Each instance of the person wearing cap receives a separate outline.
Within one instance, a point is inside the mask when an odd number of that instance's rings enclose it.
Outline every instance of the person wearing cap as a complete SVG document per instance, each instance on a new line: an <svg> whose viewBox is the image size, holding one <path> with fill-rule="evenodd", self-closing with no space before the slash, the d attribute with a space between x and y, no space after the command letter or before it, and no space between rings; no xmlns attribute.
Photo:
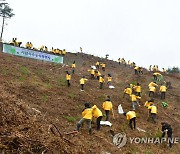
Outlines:
<svg viewBox="0 0 180 154"><path fill-rule="evenodd" d="M148 107L149 113L149 115L147 121L151 120L150 119L151 117L153 121L156 125L157 119L157 107L153 104L152 104Z"/></svg>
<svg viewBox="0 0 180 154"><path fill-rule="evenodd" d="M162 75L158 72L154 72L156 73L153 73L153 76L154 80L158 80Z"/></svg>
<svg viewBox="0 0 180 154"><path fill-rule="evenodd" d="M100 122L102 119L103 115L100 109L95 105L91 108L93 109L92 113L94 118L95 117L96 118L97 130L100 130Z"/></svg>
<svg viewBox="0 0 180 154"><path fill-rule="evenodd" d="M110 96L107 96L107 98L105 102L103 102L102 108L104 109L106 116L106 121L110 120L109 119L109 111L111 110L113 114L113 107L112 103L110 99Z"/></svg>
<svg viewBox="0 0 180 154"><path fill-rule="evenodd" d="M144 105L144 106L148 108L150 105L154 103L154 99L149 99L151 100L146 101Z"/></svg>
<svg viewBox="0 0 180 154"><path fill-rule="evenodd" d="M99 69L100 62L98 60L96 63L96 68Z"/></svg>
<svg viewBox="0 0 180 154"><path fill-rule="evenodd" d="M108 79L107 77L108 83L107 81L108 86L110 86L112 81L112 77L111 74L108 74Z"/></svg>
<svg viewBox="0 0 180 154"><path fill-rule="evenodd" d="M66 76L67 86L70 87L70 84L71 76L67 70L66 72Z"/></svg>
<svg viewBox="0 0 180 154"><path fill-rule="evenodd" d="M72 65L72 74L74 74L76 66L75 61L74 61Z"/></svg>
<svg viewBox="0 0 180 154"><path fill-rule="evenodd" d="M141 97L135 95L135 92L133 92L130 96L132 103L132 107L134 111L135 109L135 108L136 103L139 107L140 105L138 99L139 99L140 101Z"/></svg>
<svg viewBox="0 0 180 154"><path fill-rule="evenodd" d="M104 81L105 83L104 76L105 75L101 75L99 78L99 82L100 84L99 88L102 89L103 87Z"/></svg>
<svg viewBox="0 0 180 154"><path fill-rule="evenodd" d="M172 130L171 125L166 122L161 122L162 128L161 132L162 130L162 138L164 138L166 134L167 131L167 133L169 146L171 149L172 145Z"/></svg>
<svg viewBox="0 0 180 154"><path fill-rule="evenodd" d="M82 124L86 121L88 125L89 134L93 133L92 132L91 124L92 118L92 113L93 109L91 108L89 103L87 102L85 102L84 105L85 107L82 112L82 119L78 122L77 127L77 131L79 131L81 126L82 126Z"/></svg>
<svg viewBox="0 0 180 154"><path fill-rule="evenodd" d="M129 125L131 129L135 129L136 127L136 115L135 111L129 111L126 113L127 112L123 113L124 117L125 115L128 121L129 121ZM134 127L133 128L133 126L134 126Z"/></svg>
<svg viewBox="0 0 180 154"><path fill-rule="evenodd" d="M161 99L165 99L165 95L167 90L167 87L166 86L162 84L160 87L160 90L159 90L161 94Z"/></svg>
<svg viewBox="0 0 180 154"><path fill-rule="evenodd" d="M137 84L134 88L135 91L137 96L141 97L141 88L140 83L137 83Z"/></svg>
<svg viewBox="0 0 180 154"><path fill-rule="evenodd" d="M84 76L80 79L81 91L84 91L84 87L85 81L89 80L84 77L86 76Z"/></svg>
<svg viewBox="0 0 180 154"><path fill-rule="evenodd" d="M106 64L104 63L102 63L101 66L103 71L105 71Z"/></svg>
<svg viewBox="0 0 180 154"><path fill-rule="evenodd" d="M151 97L152 96L153 98L156 91L156 87L152 86L150 86L149 89L149 97Z"/></svg>

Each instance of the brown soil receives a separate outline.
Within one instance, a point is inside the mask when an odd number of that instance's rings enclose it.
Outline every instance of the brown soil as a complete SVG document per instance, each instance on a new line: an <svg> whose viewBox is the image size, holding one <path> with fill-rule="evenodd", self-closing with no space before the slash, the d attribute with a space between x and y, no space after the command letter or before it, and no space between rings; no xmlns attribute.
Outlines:
<svg viewBox="0 0 180 154"><path fill-rule="evenodd" d="M115 62L88 55L81 53L73 54L68 52L65 58L65 65L56 64L18 57L6 54L0 52L0 140L0 153L52 153L57 154L70 153L74 154L78 153L87 154L95 153L99 154L140 153L173 153L179 153L180 149L179 143L175 145L170 150L166 144L132 144L128 143L120 149L113 144L112 140L111 129L116 133L125 132L128 137L139 137L154 136L161 127L160 123L167 120L172 126L174 136L180 136L180 109L179 105L180 99L180 76L168 74L164 75L164 79L171 82L172 88L168 89L166 101L169 106L165 110L161 105L160 95L155 97L155 102L158 108L158 122L156 125L146 121L148 111L143 105L148 98L148 90L147 85L152 79L152 73L145 70L143 75L140 77L135 76L132 68L126 67ZM114 106L115 118L114 120L110 114L110 120L114 126L110 127L102 127L101 131L95 131L95 124L93 124L93 132L90 136L85 125L80 132L68 135L65 134L76 129L76 125L81 116L81 112L85 101L95 104L102 110L101 107L106 95L110 95ZM143 94L141 102L141 107L137 108L137 126L147 131L147 133L140 132L137 130L132 130L128 127L128 123L124 116L117 114L117 105L122 104L124 110L127 111L131 109L131 104L129 98L122 98L124 89L128 83L140 82L142 86ZM100 90L98 81L90 79L88 70L90 65L94 65L97 60L105 61L107 65L105 75L111 73L113 77L113 84L116 89L109 89L106 83L104 89ZM72 77L70 89L66 86L65 77L65 70L71 71L71 63L76 60L77 67L75 73ZM89 79L85 85L85 92L80 92L79 79L84 75Z"/></svg>

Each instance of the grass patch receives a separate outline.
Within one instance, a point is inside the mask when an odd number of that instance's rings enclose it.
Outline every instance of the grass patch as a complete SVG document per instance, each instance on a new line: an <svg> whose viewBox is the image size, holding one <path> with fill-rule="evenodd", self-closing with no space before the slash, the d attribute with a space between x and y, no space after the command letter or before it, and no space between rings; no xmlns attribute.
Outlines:
<svg viewBox="0 0 180 154"><path fill-rule="evenodd" d="M100 102L104 102L105 101L105 97L106 96L102 95L98 97L98 99Z"/></svg>
<svg viewBox="0 0 180 154"><path fill-rule="evenodd" d="M145 151L145 154L152 154L152 153L149 149Z"/></svg>
<svg viewBox="0 0 180 154"><path fill-rule="evenodd" d="M155 138L161 138L162 136L162 134L159 128L158 129L155 134Z"/></svg>
<svg viewBox="0 0 180 154"><path fill-rule="evenodd" d="M72 116L65 116L65 120L66 118L69 122L73 122L72 123L76 121L76 118Z"/></svg>
<svg viewBox="0 0 180 154"><path fill-rule="evenodd" d="M75 97L75 96L74 92L70 92L69 94L69 98L74 99Z"/></svg>
<svg viewBox="0 0 180 154"><path fill-rule="evenodd" d="M5 75L7 74L7 70L3 68L2 70L2 74Z"/></svg>
<svg viewBox="0 0 180 154"><path fill-rule="evenodd" d="M52 88L52 85L49 83L45 83L45 85L44 85L46 89L48 89Z"/></svg>
<svg viewBox="0 0 180 154"><path fill-rule="evenodd" d="M122 123L121 128L122 131L125 132L127 128L127 125L124 123Z"/></svg>
<svg viewBox="0 0 180 154"><path fill-rule="evenodd" d="M20 71L22 74L19 79L21 81L25 81L25 80L29 74L29 73L28 69L24 66L21 66L20 69Z"/></svg>
<svg viewBox="0 0 180 154"><path fill-rule="evenodd" d="M42 97L42 101L45 102L47 102L48 97L46 96L48 95L43 95Z"/></svg>
<svg viewBox="0 0 180 154"><path fill-rule="evenodd" d="M147 130L145 134L146 134L147 137L153 137L152 132L151 134L151 130Z"/></svg>
<svg viewBox="0 0 180 154"><path fill-rule="evenodd" d="M59 77L58 82L59 85L61 86L65 86L67 81L66 81L65 77Z"/></svg>

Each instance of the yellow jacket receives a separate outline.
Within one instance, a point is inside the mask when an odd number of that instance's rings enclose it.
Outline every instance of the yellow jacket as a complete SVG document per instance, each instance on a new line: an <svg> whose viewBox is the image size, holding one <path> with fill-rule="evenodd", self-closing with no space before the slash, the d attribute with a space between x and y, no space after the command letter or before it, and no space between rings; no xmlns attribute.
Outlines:
<svg viewBox="0 0 180 154"><path fill-rule="evenodd" d="M91 72L92 76L93 75L95 74L95 70L92 69Z"/></svg>
<svg viewBox="0 0 180 154"><path fill-rule="evenodd" d="M133 69L138 70L140 68L137 66Z"/></svg>
<svg viewBox="0 0 180 154"><path fill-rule="evenodd" d="M132 102L137 101L137 99L141 99L141 97L134 95L136 94L131 94L133 95L130 95Z"/></svg>
<svg viewBox="0 0 180 154"><path fill-rule="evenodd" d="M149 86L149 91L156 92L156 87L152 86L150 88Z"/></svg>
<svg viewBox="0 0 180 154"><path fill-rule="evenodd" d="M134 111L130 111L126 113L126 117L128 121L133 118L136 117L136 113Z"/></svg>
<svg viewBox="0 0 180 154"><path fill-rule="evenodd" d="M99 81L101 83L105 82L104 78L100 76Z"/></svg>
<svg viewBox="0 0 180 154"><path fill-rule="evenodd" d="M95 105L91 108L93 109L92 114L95 118L97 118L103 115L99 108Z"/></svg>
<svg viewBox="0 0 180 154"><path fill-rule="evenodd" d="M72 64L72 68L75 68L76 66L76 64Z"/></svg>
<svg viewBox="0 0 180 154"><path fill-rule="evenodd" d="M102 62L101 66L104 67L107 65L103 63Z"/></svg>
<svg viewBox="0 0 180 154"><path fill-rule="evenodd" d="M91 108L87 108L82 112L82 116L84 119L88 119L92 120L92 113L93 109Z"/></svg>
<svg viewBox="0 0 180 154"><path fill-rule="evenodd" d="M125 93L129 95L133 94L132 93L132 89L131 88L127 88L124 90L124 94Z"/></svg>
<svg viewBox="0 0 180 154"><path fill-rule="evenodd" d="M71 75L66 74L66 80L71 80Z"/></svg>
<svg viewBox="0 0 180 154"><path fill-rule="evenodd" d="M107 101L103 102L103 104L102 108L105 110L112 110L113 106L112 107L112 102L110 101Z"/></svg>
<svg viewBox="0 0 180 154"><path fill-rule="evenodd" d="M162 76L160 73L156 72L154 73L153 74L153 75L160 76Z"/></svg>
<svg viewBox="0 0 180 154"><path fill-rule="evenodd" d="M153 86L154 87L158 86L156 83L152 82L147 86L152 87Z"/></svg>
<svg viewBox="0 0 180 154"><path fill-rule="evenodd" d="M148 110L151 110L151 113L153 113L157 114L157 107L153 105L152 105L148 107Z"/></svg>
<svg viewBox="0 0 180 154"><path fill-rule="evenodd" d="M112 81L112 77L108 77L108 82L111 82Z"/></svg>
<svg viewBox="0 0 180 154"><path fill-rule="evenodd" d="M146 101L144 105L144 106L148 108L151 104L154 104L151 102Z"/></svg>
<svg viewBox="0 0 180 154"><path fill-rule="evenodd" d="M137 92L141 92L141 86L135 86L135 91Z"/></svg>
<svg viewBox="0 0 180 154"><path fill-rule="evenodd" d="M80 84L85 84L85 81L89 80L85 78L81 78L80 80Z"/></svg>
<svg viewBox="0 0 180 154"><path fill-rule="evenodd" d="M96 62L96 66L99 66L100 63L98 62Z"/></svg>
<svg viewBox="0 0 180 154"><path fill-rule="evenodd" d="M160 92L166 92L167 88L166 86L162 85L160 88Z"/></svg>

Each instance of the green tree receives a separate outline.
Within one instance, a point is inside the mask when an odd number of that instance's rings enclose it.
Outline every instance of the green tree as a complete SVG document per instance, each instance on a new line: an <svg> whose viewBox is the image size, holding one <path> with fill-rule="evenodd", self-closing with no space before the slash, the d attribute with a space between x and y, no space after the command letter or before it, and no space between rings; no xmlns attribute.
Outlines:
<svg viewBox="0 0 180 154"><path fill-rule="evenodd" d="M2 27L1 31L0 40L2 40L3 31L4 29L5 19L6 19L10 18L14 16L14 13L12 13L13 9L10 8L8 3L2 2L0 2L0 16L1 16L3 20L2 23ZM0 0L3 1L5 0Z"/></svg>

